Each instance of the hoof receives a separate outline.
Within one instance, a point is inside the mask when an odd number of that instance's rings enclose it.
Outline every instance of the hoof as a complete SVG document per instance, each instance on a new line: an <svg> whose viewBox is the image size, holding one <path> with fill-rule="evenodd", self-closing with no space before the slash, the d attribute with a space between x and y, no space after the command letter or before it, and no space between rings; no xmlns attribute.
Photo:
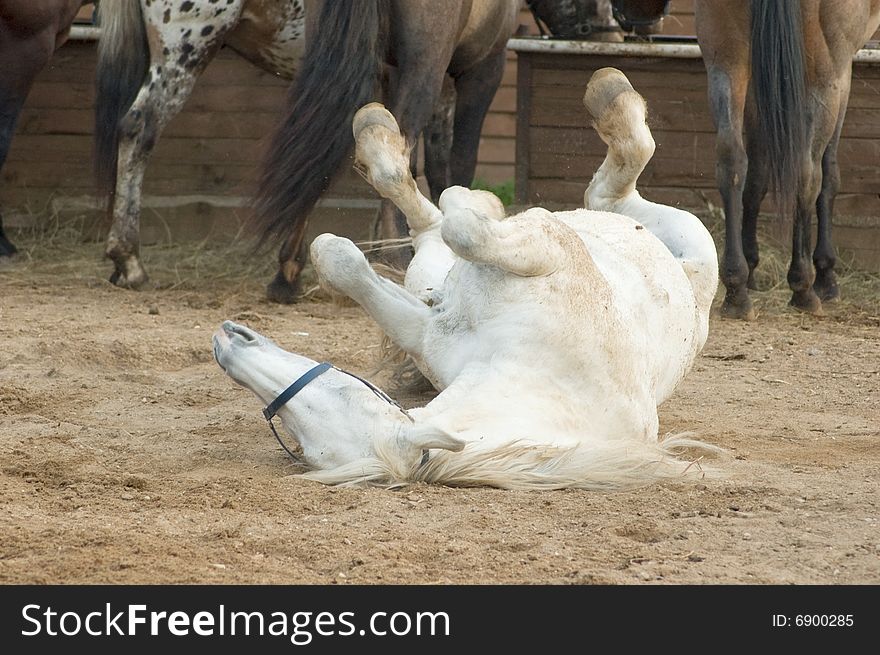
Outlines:
<svg viewBox="0 0 880 655"><path fill-rule="evenodd" d="M356 141L363 130L374 125L380 125L393 134L400 135L400 130L395 118L381 103L373 102L364 106L356 112L352 124L353 137Z"/></svg>
<svg viewBox="0 0 880 655"><path fill-rule="evenodd" d="M110 276L109 281L116 286L127 289L138 290L144 287L149 279L145 271L141 265L136 255L117 255L112 251L108 251L106 256L114 262L114 271Z"/></svg>
<svg viewBox="0 0 880 655"><path fill-rule="evenodd" d="M300 281L298 276L291 282L287 280L279 271L271 282L266 286L266 296L269 301L280 304L294 304L298 299L300 295Z"/></svg>
<svg viewBox="0 0 880 655"><path fill-rule="evenodd" d="M795 291L792 296L789 305L795 309L802 312L817 316L823 316L824 314L822 306L822 302L817 294L811 288L805 291Z"/></svg>
<svg viewBox="0 0 880 655"><path fill-rule="evenodd" d="M110 276L109 281L114 285L121 288L133 290L140 290L146 285L149 279L147 275L141 269L137 275L127 274L117 269Z"/></svg>
<svg viewBox="0 0 880 655"><path fill-rule="evenodd" d="M753 321L757 318L757 314L751 303L746 307L731 304L725 301L722 305L720 311L721 318L732 319L749 321Z"/></svg>
<svg viewBox="0 0 880 655"><path fill-rule="evenodd" d="M5 239L1 239L0 242L0 259L12 259L18 252L16 247L12 243Z"/></svg>
<svg viewBox="0 0 880 655"><path fill-rule="evenodd" d="M757 319L757 314L747 293L728 293L725 298L720 309L720 313L723 318L750 321Z"/></svg>
<svg viewBox="0 0 880 655"><path fill-rule="evenodd" d="M835 302L840 299L840 289L833 274L820 281L818 277L813 286L813 290L823 303Z"/></svg>

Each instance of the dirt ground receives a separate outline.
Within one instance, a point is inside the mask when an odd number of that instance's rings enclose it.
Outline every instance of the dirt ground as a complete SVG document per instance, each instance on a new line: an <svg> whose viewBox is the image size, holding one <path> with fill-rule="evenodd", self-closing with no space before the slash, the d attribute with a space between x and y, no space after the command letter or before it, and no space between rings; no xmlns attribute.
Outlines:
<svg viewBox="0 0 880 655"><path fill-rule="evenodd" d="M261 417L258 399L232 382L212 360L211 335L224 318L246 323L290 349L365 375L376 358L377 330L359 308L339 307L319 297L292 307L266 303L262 290L271 270L233 249L192 246L146 248L146 263L158 288L135 293L111 287L100 244L58 245L63 241L16 235L24 254L0 272L0 583L351 583L862 584L880 584L880 311L875 304L841 302L821 320L787 310L784 287L755 295L761 314L753 324L713 318L708 345L673 399L661 407L661 432L687 431L730 452L710 462L721 476L692 483L669 483L624 493L522 492L415 485L399 490L328 487L296 478L299 467L284 456ZM880 283L867 296L880 298Z"/></svg>

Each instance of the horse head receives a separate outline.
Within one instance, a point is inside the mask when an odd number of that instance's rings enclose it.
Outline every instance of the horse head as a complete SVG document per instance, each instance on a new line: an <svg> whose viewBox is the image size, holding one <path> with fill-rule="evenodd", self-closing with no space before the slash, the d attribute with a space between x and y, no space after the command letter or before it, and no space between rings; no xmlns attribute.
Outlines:
<svg viewBox="0 0 880 655"><path fill-rule="evenodd" d="M342 477L350 477L350 468L367 467L379 458L396 462L401 466L417 467L429 448L459 450L464 444L445 432L430 425L415 423L408 413L372 384L358 377L329 365L322 366L309 358L286 351L264 336L249 328L226 320L213 335L213 349L215 360L234 381L254 393L266 409L263 414L268 420L275 413L300 446L307 464L326 474L320 479L331 482L334 470ZM296 387L293 395L287 392Z"/></svg>

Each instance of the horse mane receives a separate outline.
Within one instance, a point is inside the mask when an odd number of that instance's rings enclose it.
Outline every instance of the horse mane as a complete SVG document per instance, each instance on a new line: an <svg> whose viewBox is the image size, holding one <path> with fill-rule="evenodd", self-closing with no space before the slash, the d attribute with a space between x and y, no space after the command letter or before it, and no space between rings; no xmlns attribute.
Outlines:
<svg viewBox="0 0 880 655"><path fill-rule="evenodd" d="M470 444L460 452L452 453L442 450L432 450L428 460L403 461L398 450L389 441L375 440L376 457L353 462L331 470L312 470L300 476L326 484L345 485L373 485L397 487L416 482L421 482L459 487L487 486L515 490L548 490L568 488L602 491L617 491L637 488L658 482L699 478L718 474L715 470L701 465L701 456L689 461L681 458L682 450L689 449L704 453L720 454L725 452L722 448L692 439L687 433L666 436L658 442L605 443L555 448L515 442L499 448L483 449Z"/></svg>
<svg viewBox="0 0 880 655"><path fill-rule="evenodd" d="M373 98L385 55L388 26L388 0L360 0L353 2L328 0L323 3L315 31L317 38L308 38L299 73L290 88L281 120L272 138L262 166L253 212L247 226L258 238L258 247L264 245L272 236L286 240L306 218L322 193L328 187L345 156L351 151L353 144L351 125L355 111Z"/></svg>

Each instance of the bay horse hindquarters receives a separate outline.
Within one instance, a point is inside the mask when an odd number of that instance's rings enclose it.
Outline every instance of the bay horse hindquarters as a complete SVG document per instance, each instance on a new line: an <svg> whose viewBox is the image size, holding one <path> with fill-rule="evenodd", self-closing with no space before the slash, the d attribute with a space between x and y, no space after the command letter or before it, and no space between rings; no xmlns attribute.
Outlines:
<svg viewBox="0 0 880 655"><path fill-rule="evenodd" d="M853 56L880 24L880 0L804 0L798 3L773 0L697 0L695 6L697 36L707 71L709 100L717 135L716 174L725 216L725 240L720 273L727 292L721 310L723 316L751 320L756 315L747 289L754 289L754 270L758 263L757 220L762 200L769 187L776 189L780 212L794 211L791 261L787 277L792 293L791 306L814 314L822 313L822 302L838 299L839 291L834 274L835 256L831 238L833 201L839 186L837 151L849 94ZM818 215L818 239L811 256L812 212Z"/></svg>
<svg viewBox="0 0 880 655"><path fill-rule="evenodd" d="M4 0L0 6L0 171L7 157L18 117L36 76L46 65L54 52L67 40L71 26L81 6L91 4L91 0ZM0 214L0 259L11 256L18 252L3 230L2 214Z"/></svg>

